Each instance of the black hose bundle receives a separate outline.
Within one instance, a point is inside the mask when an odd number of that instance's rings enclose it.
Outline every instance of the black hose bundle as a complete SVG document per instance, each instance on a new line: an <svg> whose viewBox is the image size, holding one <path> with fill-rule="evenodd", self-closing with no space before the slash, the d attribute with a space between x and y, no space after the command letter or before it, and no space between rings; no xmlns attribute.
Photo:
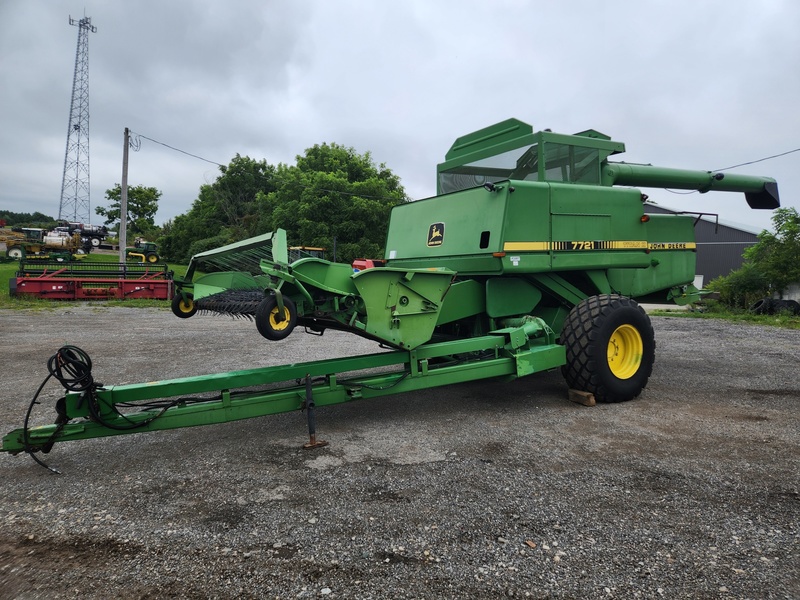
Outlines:
<svg viewBox="0 0 800 600"><path fill-rule="evenodd" d="M79 392L88 390L94 386L94 381L91 373L92 365L91 359L86 352L75 346L65 345L47 360L48 375L36 391L26 413L23 428L23 440L25 451L40 465L55 473L60 474L58 470L47 465L34 454L38 449L31 446L29 438L29 421L34 405L38 404L38 398L44 387L51 377L56 378L67 391ZM41 450L46 453L52 448L55 438L69 419L59 412L56 422L57 427L46 443L42 445ZM63 406L63 398L59 403Z"/></svg>
<svg viewBox="0 0 800 600"><path fill-rule="evenodd" d="M29 432L29 422L34 405L38 404L38 398L44 387L51 377L59 381L63 388L69 392L85 392L78 405L86 400L92 420L106 427L119 431L126 431L144 427L159 417L176 402L166 403L158 413L143 421L133 422L124 415L117 412L117 416L121 418L122 424L110 421L102 415L95 390L103 385L95 382L92 373L92 361L86 352L75 346L65 345L47 360L48 375L37 390L26 412L23 428L23 443L25 451L39 464L55 473L61 472L49 466L35 456L35 452L40 451L47 453L51 450L58 435L70 419L65 410L65 398L61 398L56 404L57 418L55 422L56 428L45 443L35 447L30 443Z"/></svg>
<svg viewBox="0 0 800 600"><path fill-rule="evenodd" d="M94 381L91 373L92 365L91 359L85 351L75 346L66 345L59 349L48 361L48 370L51 376L57 379L67 391L77 392L87 390L93 385Z"/></svg>

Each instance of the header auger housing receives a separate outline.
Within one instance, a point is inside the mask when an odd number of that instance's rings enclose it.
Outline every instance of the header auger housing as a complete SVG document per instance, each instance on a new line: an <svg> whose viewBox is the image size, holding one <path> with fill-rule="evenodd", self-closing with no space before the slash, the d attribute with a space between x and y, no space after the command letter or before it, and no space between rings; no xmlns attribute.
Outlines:
<svg viewBox="0 0 800 600"><path fill-rule="evenodd" d="M570 387L608 403L633 399L646 386L655 359L655 340L650 322L638 301L689 303L699 299L695 278L694 216L644 214L644 194L634 186L742 192L752 208L773 209L780 205L774 179L609 162L607 157L623 152L625 146L592 129L572 136L533 130L514 118L457 139L437 171L438 196L393 207L382 265L361 270L312 256L290 262L285 231L279 230L194 256L184 279L177 279L172 311L182 319L203 311L250 318L264 338L281 341L298 326L319 336L327 329L348 331L376 341L394 350L369 356L217 375L207 380L176 380L148 386L147 398L221 390L221 400L209 404L201 419L197 407L168 406L161 415L147 408L139 418L144 430L218 422L308 407L309 431L314 442L313 406L491 377L513 378L560 367ZM116 423L115 403L144 395L140 385L121 389L105 387L67 396L61 420L83 419L79 429L63 423L55 430L6 436L3 450L40 449L54 441L117 433L104 422ZM306 382L290 390L257 395L243 392L240 411L230 389L304 377ZM394 365L396 369L342 384L337 372ZM103 415L86 413L90 406L103 406ZM99 402L83 401L85 394L97 396ZM325 383L312 384L312 378L322 376Z"/></svg>

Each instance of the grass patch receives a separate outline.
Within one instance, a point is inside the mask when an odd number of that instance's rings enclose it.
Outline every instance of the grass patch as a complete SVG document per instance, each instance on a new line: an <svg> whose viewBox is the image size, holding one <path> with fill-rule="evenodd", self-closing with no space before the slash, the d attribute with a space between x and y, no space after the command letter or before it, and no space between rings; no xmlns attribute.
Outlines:
<svg viewBox="0 0 800 600"><path fill-rule="evenodd" d="M658 310L650 313L655 316L665 316L681 318L712 319L720 319L730 322L793 329L800 329L800 316L793 315L787 312L783 312L773 315L757 315L747 310L731 308L714 301L709 301L697 310L682 310L678 311L664 310Z"/></svg>

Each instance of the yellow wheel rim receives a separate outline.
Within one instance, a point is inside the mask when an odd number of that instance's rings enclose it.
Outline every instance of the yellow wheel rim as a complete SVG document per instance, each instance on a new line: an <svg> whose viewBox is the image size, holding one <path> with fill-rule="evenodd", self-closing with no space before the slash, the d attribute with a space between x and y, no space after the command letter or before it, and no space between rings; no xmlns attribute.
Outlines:
<svg viewBox="0 0 800 600"><path fill-rule="evenodd" d="M178 305L179 311L185 314L187 314L191 312L193 308L193 300L181 300Z"/></svg>
<svg viewBox="0 0 800 600"><path fill-rule="evenodd" d="M636 328L631 325L625 324L617 328L610 337L607 352L607 358L609 367L613 375L620 379L628 379L636 373L642 361L643 349L642 337Z"/></svg>
<svg viewBox="0 0 800 600"><path fill-rule="evenodd" d="M290 314L288 308L284 307L284 318L282 321L278 321L277 319L280 313L279 309L277 306L270 312L269 319L270 327L276 331L282 331L286 329L289 325Z"/></svg>

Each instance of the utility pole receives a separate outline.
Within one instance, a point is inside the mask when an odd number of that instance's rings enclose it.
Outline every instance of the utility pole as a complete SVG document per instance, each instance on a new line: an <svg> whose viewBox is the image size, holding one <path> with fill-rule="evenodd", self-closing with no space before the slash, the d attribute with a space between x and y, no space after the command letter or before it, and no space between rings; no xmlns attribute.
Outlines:
<svg viewBox="0 0 800 600"><path fill-rule="evenodd" d="M128 186L128 152L130 141L129 134L129 130L126 126L124 133L123 160L121 182L120 205L119 246L119 260L121 264L126 262L125 251L127 244L127 208Z"/></svg>
<svg viewBox="0 0 800 600"><path fill-rule="evenodd" d="M96 31L96 27L91 25L91 18L85 16L78 21L69 16L69 24L78 27L78 37L70 112L58 219L86 223L90 222L89 150L89 96L88 73L88 34Z"/></svg>

